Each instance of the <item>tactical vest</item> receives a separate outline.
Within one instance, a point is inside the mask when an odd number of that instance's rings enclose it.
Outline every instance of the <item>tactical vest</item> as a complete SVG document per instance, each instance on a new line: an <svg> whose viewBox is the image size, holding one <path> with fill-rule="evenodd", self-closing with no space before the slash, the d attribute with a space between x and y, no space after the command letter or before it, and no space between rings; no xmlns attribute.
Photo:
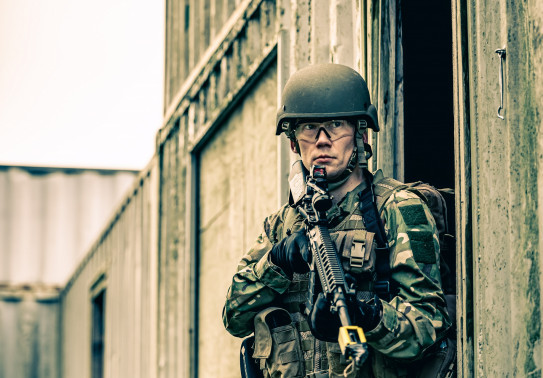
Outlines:
<svg viewBox="0 0 543 378"><path fill-rule="evenodd" d="M298 376L302 369L297 364L301 365L305 374L300 376L316 377L323 376L328 377L328 368L341 377L348 364L343 358L338 344L324 342L314 338L304 315L309 291L309 274L300 274L294 273L292 282L286 293L282 295L274 315L270 315L275 309L267 309L258 315L255 324L259 323L260 327L255 326L255 357L260 357L265 376ZM353 275L357 282L357 298L369 301L373 296L375 248L374 234L365 229L358 202L338 224L330 228L330 233L338 251L342 254L342 262L345 273ZM270 240L275 243L303 227L303 218L293 207L286 207L280 217L274 219L266 230ZM289 312L293 327L289 328L286 321L279 326L281 336L276 336L277 327L268 327L271 317L282 318L281 308ZM258 340L262 336L273 342L275 348L259 347ZM268 354L264 350L284 351L283 353L267 360L261 359ZM299 338L299 353L293 343L293 337ZM285 369L289 369L289 374L285 374Z"/></svg>
<svg viewBox="0 0 543 378"><path fill-rule="evenodd" d="M332 376L344 377L343 373L348 364L343 358L338 344L325 342L315 339L311 333L305 314L305 307L309 293L309 274L300 274L294 273L292 281L286 293L282 295L277 307L265 309L255 317L255 347L253 357L259 359L264 377L312 377L316 378ZM375 296L376 268L376 254L377 244L374 233L366 230L358 201L338 223L330 225L330 233L338 251L341 255L344 271L355 276L357 283L357 298L368 301ZM303 217L293 208L287 205L265 228L269 240L274 244L303 227ZM374 376L370 364L378 365L383 377L404 377L411 376L412 367L397 364L373 350L372 356L364 365L357 375L352 374L349 378ZM374 187L375 201L380 215L391 193L400 190L412 191L426 201L424 194L417 190L416 184L404 184L392 179L383 177L382 172L375 175ZM434 353L452 353L456 349L436 346ZM427 369L428 362L422 361L416 369ZM455 361L455 355L447 357L447 361ZM439 233L441 238L439 219L436 219ZM431 372L439 370L433 367ZM389 261L388 257L383 261Z"/></svg>

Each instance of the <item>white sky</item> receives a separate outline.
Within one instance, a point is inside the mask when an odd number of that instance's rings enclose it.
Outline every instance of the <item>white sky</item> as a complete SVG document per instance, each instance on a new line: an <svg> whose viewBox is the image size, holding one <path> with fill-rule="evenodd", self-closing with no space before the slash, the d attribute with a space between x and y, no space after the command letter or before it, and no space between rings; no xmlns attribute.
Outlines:
<svg viewBox="0 0 543 378"><path fill-rule="evenodd" d="M141 169L147 164L154 152L155 134L162 122L164 47L164 0L95 0L91 1L69 0L0 0L0 164Z"/></svg>

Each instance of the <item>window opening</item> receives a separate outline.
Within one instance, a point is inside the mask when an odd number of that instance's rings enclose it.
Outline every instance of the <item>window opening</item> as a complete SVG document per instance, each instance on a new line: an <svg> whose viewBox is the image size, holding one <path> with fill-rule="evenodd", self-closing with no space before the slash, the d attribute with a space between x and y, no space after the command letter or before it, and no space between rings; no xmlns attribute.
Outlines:
<svg viewBox="0 0 543 378"><path fill-rule="evenodd" d="M105 296L106 290L102 289L97 295L92 298L92 334L91 338L92 346L92 357L91 361L92 367L92 378L104 378L104 342L105 320Z"/></svg>

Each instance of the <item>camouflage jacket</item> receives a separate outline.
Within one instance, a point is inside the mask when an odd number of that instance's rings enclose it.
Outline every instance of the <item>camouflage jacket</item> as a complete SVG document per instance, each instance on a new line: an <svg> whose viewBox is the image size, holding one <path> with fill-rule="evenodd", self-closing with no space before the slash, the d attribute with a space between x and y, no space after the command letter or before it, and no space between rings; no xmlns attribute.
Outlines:
<svg viewBox="0 0 543 378"><path fill-rule="evenodd" d="M364 330L372 353L364 372L355 376L400 376L405 362L419 358L425 350L443 337L450 324L440 283L439 262L439 243L434 220L427 206L416 194L406 190L397 190L386 200L381 214L390 248L391 278L398 284L398 294L389 302L381 300L383 312L381 321L374 330ZM278 212L264 219L263 229L254 245L242 259L232 280L223 310L223 324L233 336L244 337L255 331L255 317L264 309L277 306L290 312L301 342L305 375L319 369L324 370L329 369L329 376L341 376L346 365L341 359L337 344L316 341L312 336L300 306L307 298L308 281L306 275L295 274L290 280L280 268L271 263L269 256L272 246L287 235L287 230L294 232L301 228L303 219L296 209L285 204ZM373 234L365 231L359 206L358 195L365 186L364 182L329 210L330 231L343 260L345 270L357 273L360 293L368 292L365 299L372 298L372 275L361 269L349 267L349 254L357 240L363 239L363 244L366 249L370 247ZM381 171L375 174L375 183L383 177ZM352 240L348 248L345 240Z"/></svg>

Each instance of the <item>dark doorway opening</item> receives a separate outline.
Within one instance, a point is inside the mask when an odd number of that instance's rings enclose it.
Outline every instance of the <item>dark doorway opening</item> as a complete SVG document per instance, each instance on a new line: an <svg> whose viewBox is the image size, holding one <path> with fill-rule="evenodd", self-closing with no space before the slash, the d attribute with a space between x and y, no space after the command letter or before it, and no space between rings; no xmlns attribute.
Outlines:
<svg viewBox="0 0 543 378"><path fill-rule="evenodd" d="M423 181L431 184L437 188L454 188L455 177L454 148L453 73L452 62L452 18L451 1L417 0L419 1L401 1L404 90L404 160L405 166L404 177L406 182ZM448 210L448 232L454 235L454 194L444 194ZM454 279L448 286L455 290L454 280L456 274L454 253L443 252L442 257L451 271L449 277Z"/></svg>
<svg viewBox="0 0 543 378"><path fill-rule="evenodd" d="M92 368L92 378L102 378L104 375L104 344L105 322L105 290L101 290L92 300L92 362L91 360Z"/></svg>
<svg viewBox="0 0 543 378"><path fill-rule="evenodd" d="M420 0L418 1L403 1L401 7L402 17L402 40L404 64L404 104L405 178L406 182L420 180L431 183L438 188L454 188L454 151L452 41L451 1Z"/></svg>

